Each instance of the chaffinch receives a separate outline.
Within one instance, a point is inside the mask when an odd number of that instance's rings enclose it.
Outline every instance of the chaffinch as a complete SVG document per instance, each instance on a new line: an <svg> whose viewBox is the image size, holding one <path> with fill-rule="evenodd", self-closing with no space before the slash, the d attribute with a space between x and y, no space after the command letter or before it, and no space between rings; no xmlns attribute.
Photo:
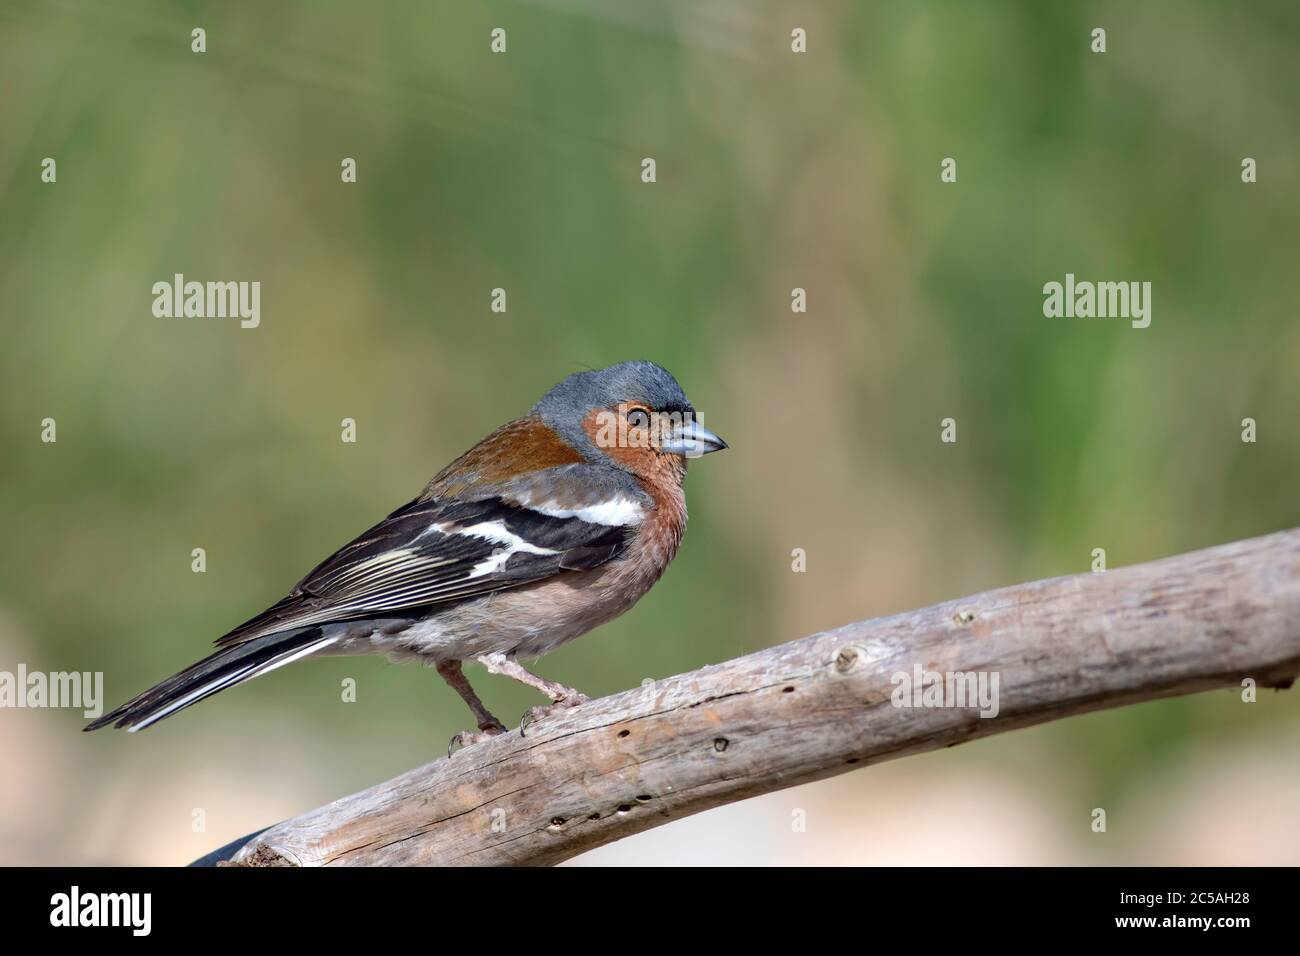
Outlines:
<svg viewBox="0 0 1300 956"><path fill-rule="evenodd" d="M500 427L435 476L420 495L318 564L284 599L215 641L219 650L89 724L87 731L112 724L135 732L224 689L311 655L381 653L394 660L417 660L433 665L470 707L479 730L452 739L466 745L506 730L486 708L461 670L468 659L543 692L553 704L532 710L521 724L586 700L578 691L527 672L518 659L534 659L626 611L657 581L679 549L687 517L683 486L687 459L725 448L727 444L703 427L674 376L655 363L636 361L571 375L548 391L527 415Z"/></svg>

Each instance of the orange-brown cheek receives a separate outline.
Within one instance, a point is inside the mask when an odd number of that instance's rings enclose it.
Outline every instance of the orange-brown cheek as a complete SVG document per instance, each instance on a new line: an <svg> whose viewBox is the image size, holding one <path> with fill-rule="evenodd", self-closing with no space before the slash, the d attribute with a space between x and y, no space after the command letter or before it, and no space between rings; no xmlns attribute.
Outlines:
<svg viewBox="0 0 1300 956"><path fill-rule="evenodd" d="M672 469L665 469L665 456L660 455L654 446L633 446L628 442L626 430L620 431L620 420L612 410L595 409L583 419L583 427L593 444L621 466L641 477L658 480L666 476Z"/></svg>
<svg viewBox="0 0 1300 956"><path fill-rule="evenodd" d="M654 488L661 486L680 486L682 477L686 472L686 460L678 455L659 454L658 447L644 446L628 447L627 432L619 432L620 421L615 412L606 408L598 408L589 412L582 421L582 427L593 444L623 467Z"/></svg>

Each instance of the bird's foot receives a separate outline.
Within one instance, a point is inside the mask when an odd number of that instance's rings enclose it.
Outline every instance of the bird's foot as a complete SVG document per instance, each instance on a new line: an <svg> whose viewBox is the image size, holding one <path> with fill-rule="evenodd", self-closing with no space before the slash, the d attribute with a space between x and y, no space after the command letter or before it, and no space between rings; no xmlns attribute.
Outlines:
<svg viewBox="0 0 1300 956"><path fill-rule="evenodd" d="M457 747L463 749L485 741L506 732L505 726L498 722L493 724L481 725L479 731L475 732L465 731L457 734L451 738L448 747L448 758L452 757Z"/></svg>
<svg viewBox="0 0 1300 956"><path fill-rule="evenodd" d="M575 691L571 691L567 694L553 701L550 705L533 707L522 716L520 723L520 736L526 736L527 727L531 724L541 720L557 712L577 706L589 700L587 696Z"/></svg>

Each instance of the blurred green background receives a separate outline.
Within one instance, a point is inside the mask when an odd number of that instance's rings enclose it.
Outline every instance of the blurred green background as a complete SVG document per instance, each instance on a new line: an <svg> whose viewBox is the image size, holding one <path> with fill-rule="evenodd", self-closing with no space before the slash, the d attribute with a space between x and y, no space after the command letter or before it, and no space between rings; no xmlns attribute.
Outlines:
<svg viewBox="0 0 1300 956"><path fill-rule="evenodd" d="M0 20L0 669L104 671L109 707L205 654L209 641L280 597L316 561L417 492L431 474L569 372L637 357L664 363L732 449L691 469L686 545L665 578L630 614L544 659L538 671L598 696L846 622L1025 580L1087 570L1095 546L1116 566L1298 525L1300 326L1296 319L1300 210L1300 11L1293 2L598 2L208 3L3 0ZM1268 691L1251 707L1227 691L1073 719L725 808L594 853L589 862L1300 862L1300 701ZM361 658L308 661L227 692L141 735L81 735L79 711L0 711L0 863L182 863L237 836L435 758L467 720L462 704L431 670ZM1043 318L1041 287L1067 274L1153 283L1153 324ZM192 280L260 280L262 322L153 318L151 285L180 272ZM470 678L503 718L539 702L530 692L471 667ZM807 833L790 833L790 807L811 808ZM1109 834L1090 834L1089 813L1108 807ZM939 443L939 421L957 419L958 444ZM808 54L790 53L792 28L808 30ZM1094 26L1108 30L1108 53L1088 51ZM790 312L793 287L808 289L808 314ZM507 29L507 54L488 51L493 27ZM1258 160L1259 183L1240 182L1244 156ZM508 313L489 311L492 288L508 290ZM940 183L940 160L957 159L958 182ZM357 159L358 183L340 182L342 158ZM40 182L42 158L57 159L57 184ZM1259 422L1256 445L1239 440L1245 416ZM357 444L340 442L341 419L357 420ZM190 52L192 28L207 30L207 53ZM657 159L658 182L640 182L645 156ZM207 549L207 573L190 571L194 547ZM807 573L791 573L794 547L807 549ZM40 442L45 417L57 420L57 444ZM345 677L358 681L357 703L340 702Z"/></svg>

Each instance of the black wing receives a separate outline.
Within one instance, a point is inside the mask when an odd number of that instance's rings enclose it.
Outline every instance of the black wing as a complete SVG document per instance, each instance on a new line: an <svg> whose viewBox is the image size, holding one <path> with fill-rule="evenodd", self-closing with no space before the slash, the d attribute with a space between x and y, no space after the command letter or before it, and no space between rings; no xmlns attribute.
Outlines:
<svg viewBox="0 0 1300 956"><path fill-rule="evenodd" d="M612 525L589 520L571 512L526 507L500 496L474 501L414 501L396 511L317 566L283 600L216 641L219 646L239 643L272 633L341 621L403 616L416 609L464 599L549 578L567 571L592 569L621 555L636 530L636 523Z"/></svg>

